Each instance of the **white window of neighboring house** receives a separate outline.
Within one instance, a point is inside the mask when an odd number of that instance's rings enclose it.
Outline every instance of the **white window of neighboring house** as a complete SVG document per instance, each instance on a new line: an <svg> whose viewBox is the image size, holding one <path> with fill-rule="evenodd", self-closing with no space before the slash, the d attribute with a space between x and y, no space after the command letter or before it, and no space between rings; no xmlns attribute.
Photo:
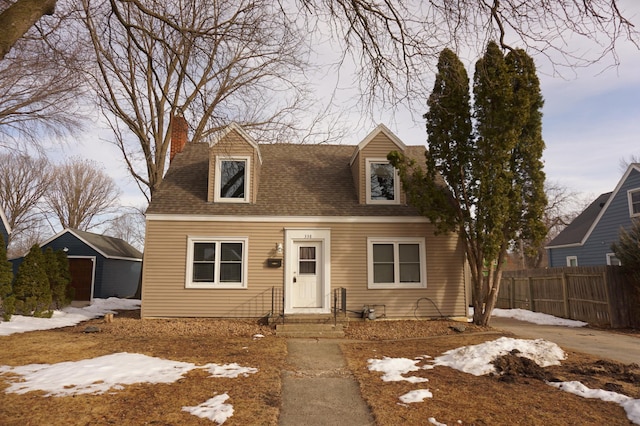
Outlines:
<svg viewBox="0 0 640 426"><path fill-rule="evenodd" d="M247 252L248 238L244 237L240 238L232 237L226 238L188 237L187 255L186 276L185 284L186 288L247 288Z"/></svg>
<svg viewBox="0 0 640 426"><path fill-rule="evenodd" d="M372 289L381 288L426 288L426 265L425 238L393 238L381 237L381 238L367 238L368 276L368 287Z"/></svg>
<svg viewBox="0 0 640 426"><path fill-rule="evenodd" d="M640 189L629 190L628 193L629 211L631 217L640 217Z"/></svg>
<svg viewBox="0 0 640 426"><path fill-rule="evenodd" d="M366 182L367 204L399 204L399 178L396 169L385 159L366 159Z"/></svg>
<svg viewBox="0 0 640 426"><path fill-rule="evenodd" d="M614 253L607 253L606 256L607 265L616 266L621 266L621 261L616 257Z"/></svg>
<svg viewBox="0 0 640 426"><path fill-rule="evenodd" d="M215 173L214 196L214 202L249 202L250 164L250 157L216 157L216 164Z"/></svg>
<svg viewBox="0 0 640 426"><path fill-rule="evenodd" d="M568 267L578 266L578 261L577 256L567 256L566 259L566 263Z"/></svg>

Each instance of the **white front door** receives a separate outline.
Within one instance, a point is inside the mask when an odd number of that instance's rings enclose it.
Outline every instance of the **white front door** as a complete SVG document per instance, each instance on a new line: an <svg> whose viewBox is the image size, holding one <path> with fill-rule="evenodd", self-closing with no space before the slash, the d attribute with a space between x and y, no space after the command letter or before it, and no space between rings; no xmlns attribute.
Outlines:
<svg viewBox="0 0 640 426"><path fill-rule="evenodd" d="M319 241L301 242L294 242L293 246L294 250L294 262L292 272L292 285L291 283L292 295L291 305L293 309L315 308L323 308L323 296L322 273L323 269L322 256L322 242Z"/></svg>

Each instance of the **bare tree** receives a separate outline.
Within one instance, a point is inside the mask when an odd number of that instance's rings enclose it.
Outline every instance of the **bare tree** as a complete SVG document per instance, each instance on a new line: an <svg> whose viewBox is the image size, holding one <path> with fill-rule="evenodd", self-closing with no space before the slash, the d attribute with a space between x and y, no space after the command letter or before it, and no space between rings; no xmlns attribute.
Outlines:
<svg viewBox="0 0 640 426"><path fill-rule="evenodd" d="M625 173L630 165L634 163L640 163L640 155L632 154L631 153L628 157L624 157L620 158L619 163L619 169L621 173Z"/></svg>
<svg viewBox="0 0 640 426"><path fill-rule="evenodd" d="M12 230L9 240L10 255L16 254L24 244L20 243L26 240L30 242L38 239L42 229L43 217L40 202L44 194L48 189L51 181L50 174L51 167L47 159L31 157L27 155L16 153L0 154L0 201L3 207ZM24 254L26 251L18 254Z"/></svg>
<svg viewBox="0 0 640 426"><path fill-rule="evenodd" d="M164 175L170 141L170 117L183 111L191 127L191 140L201 141L213 132L233 121L266 131L279 129L281 125L294 123L292 112L303 106L302 73L305 69L303 37L272 2L265 0L223 0L215 2L188 0L181 2L106 2L83 0L86 22L96 54L95 85L103 109L115 133L115 142L121 151L128 169L147 198L152 197Z"/></svg>
<svg viewBox="0 0 640 426"><path fill-rule="evenodd" d="M335 41L341 44L344 59L351 56L356 62L360 90L372 106L374 99L391 105L421 99L428 87L439 53L446 47L457 52L479 56L490 40L497 40L502 48L507 50L524 49L530 56L547 60L557 73L564 74L564 68L575 68L595 63L607 57L612 60L610 64L618 64L617 47L623 41L629 41L638 47L638 31L625 15L622 7L626 2L621 0L548 1L544 0L460 0L453 2L449 0L411 1L404 2L357 0L296 0L312 30L329 26ZM285 10L289 0L279 0ZM584 49L577 48L584 41L587 45Z"/></svg>
<svg viewBox="0 0 640 426"><path fill-rule="evenodd" d="M50 15L54 13L55 7L57 0L18 0L13 2L8 6L4 7L0 13L0 60L2 60L19 38L23 36L43 15Z"/></svg>
<svg viewBox="0 0 640 426"><path fill-rule="evenodd" d="M44 202L48 211L56 217L63 228L70 228L82 230L87 230L101 224L95 221L99 216L111 213L116 205L120 193L112 178L99 168L96 162L74 158L61 165L56 167L52 174L52 180L48 189L44 195Z"/></svg>
<svg viewBox="0 0 640 426"><path fill-rule="evenodd" d="M547 198L547 203L543 215L542 220L547 230L544 240L539 244L535 246L530 245L527 241L520 240L514 249L519 256L522 262L521 267L525 269L534 268L539 268L545 266L546 254L545 246L563 230L586 207L585 202L578 193L557 182L553 182L545 181L545 194Z"/></svg>
<svg viewBox="0 0 640 426"><path fill-rule="evenodd" d="M0 63L0 147L21 148L27 152L26 145L39 148L44 135L60 136L80 129L82 121L78 111L80 103L78 99L83 92L81 64L86 58L81 52L82 47L71 27L66 25L69 14L61 12L54 17L48 17L34 26L16 43L12 50Z"/></svg>
<svg viewBox="0 0 640 426"><path fill-rule="evenodd" d="M103 234L119 238L126 241L133 246L142 251L145 239L145 222L144 209L140 208L129 208L121 214L109 221Z"/></svg>

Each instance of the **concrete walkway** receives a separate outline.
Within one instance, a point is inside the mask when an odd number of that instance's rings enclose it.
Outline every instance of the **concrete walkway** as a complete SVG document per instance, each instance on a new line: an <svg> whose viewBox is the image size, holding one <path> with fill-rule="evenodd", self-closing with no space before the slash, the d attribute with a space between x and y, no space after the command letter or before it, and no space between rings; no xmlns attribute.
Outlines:
<svg viewBox="0 0 640 426"><path fill-rule="evenodd" d="M286 368L283 372L282 395L282 406L279 422L280 426L316 426L346 425L355 426L374 425L373 417L361 396L358 384L347 369L345 360L339 345L340 340L330 339L287 339L288 352Z"/></svg>
<svg viewBox="0 0 640 426"><path fill-rule="evenodd" d="M581 327L569 327L546 325L539 325L510 318L491 317L490 327L510 332L521 338L534 339L541 338L555 343L564 348L593 355L598 357L612 360L627 364L634 363L640 363L640 337L633 336L607 331Z"/></svg>

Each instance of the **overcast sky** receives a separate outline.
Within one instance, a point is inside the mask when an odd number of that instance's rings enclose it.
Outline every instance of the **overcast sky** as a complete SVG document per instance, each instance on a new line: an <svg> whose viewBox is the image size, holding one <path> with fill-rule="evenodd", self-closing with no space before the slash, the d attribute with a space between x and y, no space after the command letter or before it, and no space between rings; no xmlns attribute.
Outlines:
<svg viewBox="0 0 640 426"><path fill-rule="evenodd" d="M543 136L547 146L544 156L547 179L589 197L613 190L621 176L620 161L633 155L640 158L640 51L630 43L622 43L618 48L621 65L616 68L606 68L611 61L576 70L575 75L568 75L563 78L550 76L550 69L543 63L538 63L542 93L545 100L543 123ZM108 129L100 130L95 126L80 139L75 139L65 150L65 155L78 155L100 162L123 190L122 205L142 206L144 199L124 168L119 151L107 141L112 137ZM400 111L393 117L386 116L373 120L385 124L408 145L420 145L426 142L425 126L421 116L424 111L414 112L413 116L405 111ZM357 123L362 117L353 116L354 132L349 140L343 142L357 145L377 123ZM627 16L640 29L640 2L633 0L623 0L623 4L629 12Z"/></svg>

